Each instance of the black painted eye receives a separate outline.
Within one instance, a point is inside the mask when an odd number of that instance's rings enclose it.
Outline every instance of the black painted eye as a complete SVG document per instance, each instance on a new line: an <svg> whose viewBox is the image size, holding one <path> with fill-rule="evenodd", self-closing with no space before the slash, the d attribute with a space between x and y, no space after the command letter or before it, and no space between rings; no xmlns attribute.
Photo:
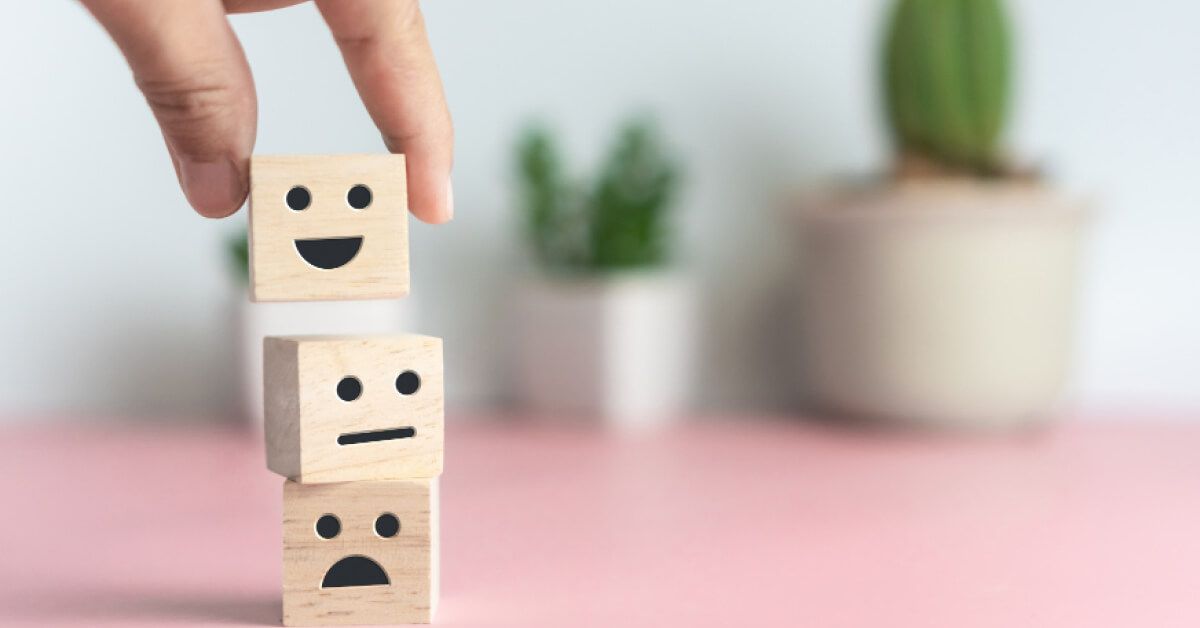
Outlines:
<svg viewBox="0 0 1200 628"><path fill-rule="evenodd" d="M374 528L377 535L383 538L390 538L395 536L400 531L400 521L393 513L383 513L375 521Z"/></svg>
<svg viewBox="0 0 1200 628"><path fill-rule="evenodd" d="M402 372L397 378L395 383L397 391L402 395L411 395L418 391L421 384L421 380L418 374L411 370Z"/></svg>
<svg viewBox="0 0 1200 628"><path fill-rule="evenodd" d="M358 379L352 376L347 376L339 381L336 391L339 398L344 401L348 402L356 400L362 394L362 384Z"/></svg>
<svg viewBox="0 0 1200 628"><path fill-rule="evenodd" d="M295 211L302 211L309 207L311 203L311 194L308 189L302 186L294 186L287 193L285 200L289 208Z"/></svg>
<svg viewBox="0 0 1200 628"><path fill-rule="evenodd" d="M316 534L324 539L331 539L336 537L340 532L341 527L340 520L335 516L331 514L323 514L317 521L315 527Z"/></svg>
<svg viewBox="0 0 1200 628"><path fill-rule="evenodd" d="M353 208L359 210L364 209L369 206L372 200L372 192L368 187L362 184L351 187L347 194L347 202Z"/></svg>

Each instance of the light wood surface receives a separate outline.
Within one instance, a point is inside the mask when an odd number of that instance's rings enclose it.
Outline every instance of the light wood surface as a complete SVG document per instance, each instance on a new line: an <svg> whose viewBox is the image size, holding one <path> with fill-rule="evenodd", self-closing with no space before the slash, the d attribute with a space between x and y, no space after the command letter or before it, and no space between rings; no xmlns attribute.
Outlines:
<svg viewBox="0 0 1200 628"><path fill-rule="evenodd" d="M268 468L284 476L305 483L434 477L442 473L444 432L442 342L439 338L415 335L392 336L315 336L269 337L264 339L265 424ZM412 436L381 441L339 445L339 437L412 427ZM349 376L358 379L362 394L350 402L338 397L338 383ZM420 378L419 388L411 394L401 394L396 387L397 377L410 371Z"/></svg>
<svg viewBox="0 0 1200 628"><path fill-rule="evenodd" d="M312 485L285 481L283 489L283 623L287 626L361 624L430 623L436 610L438 595L438 537L439 509L437 480L369 481ZM387 575L388 584L366 586L322 587L322 582L333 566L348 557L363 556L377 563ZM388 512L400 520L399 532L391 538L382 538L375 530L376 519ZM334 515L340 523L340 531L334 538L325 539L317 534L317 521L324 515Z"/></svg>
<svg viewBox="0 0 1200 628"><path fill-rule="evenodd" d="M409 291L409 276L405 163L403 155L374 154L325 156L254 156L251 161L250 218L250 239L251 299L257 301L341 300L404 297ZM315 267L303 258L297 241L318 241L312 247L340 238L363 238L356 254L342 266L330 269ZM356 185L364 185L371 190L371 203L363 209L354 209L347 200L348 191ZM287 202L288 192L299 185L309 192L310 204L302 210L291 209Z"/></svg>

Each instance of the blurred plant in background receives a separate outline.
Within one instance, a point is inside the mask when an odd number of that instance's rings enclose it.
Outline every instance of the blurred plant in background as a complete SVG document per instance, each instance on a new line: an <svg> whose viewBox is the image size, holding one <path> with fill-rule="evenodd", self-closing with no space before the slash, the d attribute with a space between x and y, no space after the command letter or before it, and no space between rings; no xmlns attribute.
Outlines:
<svg viewBox="0 0 1200 628"><path fill-rule="evenodd" d="M249 256L248 233L244 228L228 235L225 242L227 261L239 286L246 287L249 282Z"/></svg>
<svg viewBox="0 0 1200 628"><path fill-rule="evenodd" d="M893 10L884 50L884 84L887 110L892 131L900 152L900 175L957 174L996 176L1008 174L1008 169L999 154L997 143L1007 114L1010 86L1010 30L1000 0L899 0Z"/></svg>
<svg viewBox="0 0 1200 628"><path fill-rule="evenodd" d="M1032 171L1016 169L998 147L1011 91L1011 35L1001 0L894 0L881 60L882 95L896 146L895 178L869 186L839 190L814 204L803 216L798 275L803 292L798 323L802 340L798 374L816 408L846 417L951 429L1013 429L1053 418L1070 371L1079 255L1086 215L1081 205L1054 192Z"/></svg>
<svg viewBox="0 0 1200 628"><path fill-rule="evenodd" d="M512 320L514 400L529 411L551 417L585 417L619 429L641 430L681 418L690 404L696 340L695 327L696 307L688 270L672 263L670 209L680 185L680 167L666 149L653 121L643 115L624 122L594 178L575 179L568 173L554 137L543 124L529 126L516 144L519 202L525 235L541 272L524 277L514 292Z"/></svg>
<svg viewBox="0 0 1200 628"><path fill-rule="evenodd" d="M520 139L516 150L521 203L527 235L538 263L546 270L557 272L591 273L662 266L669 258L667 210L675 198L679 180L679 167L663 146L653 121L647 117L636 117L624 124L595 181L590 184L573 181L567 173L555 138L544 125L538 124L527 128Z"/></svg>

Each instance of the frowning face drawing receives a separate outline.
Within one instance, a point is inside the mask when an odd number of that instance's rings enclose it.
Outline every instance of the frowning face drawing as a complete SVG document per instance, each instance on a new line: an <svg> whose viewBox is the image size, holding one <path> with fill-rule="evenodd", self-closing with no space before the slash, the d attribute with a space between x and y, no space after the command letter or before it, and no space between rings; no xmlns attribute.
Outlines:
<svg viewBox="0 0 1200 628"><path fill-rule="evenodd" d="M257 301L394 298L408 293L407 195L404 156L387 154L330 156L255 156L251 162L250 223L250 255L252 298Z"/></svg>
<svg viewBox="0 0 1200 628"><path fill-rule="evenodd" d="M320 587L324 589L331 588L373 586L388 586L392 582L386 571L375 558L360 554L353 554L341 558L331 565L322 578ZM392 539L400 532L400 519L392 512L382 512L375 519L372 527L378 539ZM341 535L341 521L336 513L324 513L315 521L314 528L319 538L332 541Z"/></svg>
<svg viewBox="0 0 1200 628"><path fill-rule="evenodd" d="M288 480L284 486L284 620L286 625L404 623L428 623L436 605L436 558L438 506L436 480L368 481L325 484L299 484Z"/></svg>

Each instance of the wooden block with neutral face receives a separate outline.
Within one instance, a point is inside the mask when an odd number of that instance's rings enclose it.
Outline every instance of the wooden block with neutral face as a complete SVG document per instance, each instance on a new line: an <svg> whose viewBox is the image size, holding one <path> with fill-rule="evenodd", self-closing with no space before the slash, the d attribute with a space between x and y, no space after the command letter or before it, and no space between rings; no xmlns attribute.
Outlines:
<svg viewBox="0 0 1200 628"><path fill-rule="evenodd" d="M372 155L314 156L255 156L251 158L249 247L251 278L251 299L257 301L288 301L399 298L409 293L409 277L405 164L403 155Z"/></svg>
<svg viewBox="0 0 1200 628"><path fill-rule="evenodd" d="M286 480L283 491L283 623L289 626L355 624L431 623L438 601L438 529L439 515L437 479L427 480L370 481L326 484L301 484Z"/></svg>
<svg viewBox="0 0 1200 628"><path fill-rule="evenodd" d="M442 342L439 338L415 335L394 336L315 336L269 337L264 339L265 424L268 467L275 472L302 483L338 482L360 480L430 478L442 472L444 424Z"/></svg>

